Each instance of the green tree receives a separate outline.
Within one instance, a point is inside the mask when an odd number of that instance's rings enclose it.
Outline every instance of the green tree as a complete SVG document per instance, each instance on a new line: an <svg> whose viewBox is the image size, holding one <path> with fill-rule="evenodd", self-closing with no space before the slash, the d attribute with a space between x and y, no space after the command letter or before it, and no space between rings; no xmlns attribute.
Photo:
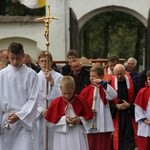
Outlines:
<svg viewBox="0 0 150 150"><path fill-rule="evenodd" d="M0 15L5 15L5 12L6 0L0 0Z"/></svg>
<svg viewBox="0 0 150 150"><path fill-rule="evenodd" d="M82 52L82 54L86 54L84 56L88 57L89 58L98 58L96 57L106 58L108 54L115 54L122 58L126 59L130 57L134 57L139 61L137 62L141 61L140 55L144 54L143 53L143 50L145 46L145 28L143 24L141 22L131 15L126 13L115 11L111 12L106 12L98 15L89 20L81 30L80 35L80 40L81 46L80 48ZM83 34L83 30L86 35L82 36ZM84 50L85 46L86 44L86 50L85 48ZM86 53L83 52L86 51Z"/></svg>

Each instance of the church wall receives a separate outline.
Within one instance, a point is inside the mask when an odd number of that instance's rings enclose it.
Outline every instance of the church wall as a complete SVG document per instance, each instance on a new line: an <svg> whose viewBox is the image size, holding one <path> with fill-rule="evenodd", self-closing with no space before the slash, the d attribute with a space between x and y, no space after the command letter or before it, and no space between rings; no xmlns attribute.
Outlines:
<svg viewBox="0 0 150 150"><path fill-rule="evenodd" d="M33 59L36 59L38 54L39 50L45 49L45 40L44 38L42 25L41 25L38 23L30 23L26 24L14 23L1 23L0 26L0 50L5 49L7 49L9 44L12 42L21 42L19 43L23 44L25 52L30 54Z"/></svg>
<svg viewBox="0 0 150 150"><path fill-rule="evenodd" d="M60 18L57 20L53 20L51 23L50 31L51 49L53 55L55 55L55 58L58 60L64 60L66 59L66 55L67 51L69 51L70 44L69 37L69 9L68 2L65 0L49 0L48 2L47 0L47 5L50 4L51 12L51 16L54 16Z"/></svg>
<svg viewBox="0 0 150 150"><path fill-rule="evenodd" d="M32 58L35 62L36 61L38 56L39 50L37 48L37 44L36 42L29 39L24 38L20 37L11 37L13 38L9 38L1 39L0 42L0 50L2 50L7 49L10 43L13 42L18 42L22 44L23 44L25 53L29 54Z"/></svg>
<svg viewBox="0 0 150 150"><path fill-rule="evenodd" d="M54 16L60 18L57 20L53 20L50 24L50 52L52 53L54 61L55 60L65 60L67 52L68 52L70 46L69 33L69 7L73 7L72 8L76 14L80 29L84 24L85 22L95 15L108 10L117 10L127 12L137 17L145 26L147 25L147 21L148 13L150 6L150 1L148 0L93 0L48 0L46 5L50 4L51 8L50 13L51 11L51 16ZM0 21L0 50L2 49L6 49L11 41L15 40L20 41L22 42L26 50L29 50L30 53L34 59L36 58L39 51L40 50L46 50L46 46L45 44L46 40L44 36L44 23L30 22L23 22L25 23L19 22L8 22L4 23Z"/></svg>

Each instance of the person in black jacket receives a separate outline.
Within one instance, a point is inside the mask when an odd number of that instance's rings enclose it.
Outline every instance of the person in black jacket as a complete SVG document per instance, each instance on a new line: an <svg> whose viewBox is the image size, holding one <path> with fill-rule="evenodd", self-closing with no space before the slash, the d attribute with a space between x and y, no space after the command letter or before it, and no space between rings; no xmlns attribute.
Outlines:
<svg viewBox="0 0 150 150"><path fill-rule="evenodd" d="M70 63L71 71L69 75L73 77L75 81L76 89L75 87L75 92L76 94L80 94L81 90L87 85L90 84L90 78L89 71L85 70L82 66L82 65L78 59L77 60Z"/></svg>
<svg viewBox="0 0 150 150"><path fill-rule="evenodd" d="M68 51L67 57L68 63L62 67L62 75L66 76L67 74L68 76L71 71L70 64L72 61L76 61L76 60L78 57L77 51L73 49L69 50L71 51Z"/></svg>
<svg viewBox="0 0 150 150"><path fill-rule="evenodd" d="M127 60L126 69L126 70L130 76L133 82L135 91L135 96L136 96L140 88L139 81L140 83L140 73L136 70L137 60L135 58L131 57Z"/></svg>
<svg viewBox="0 0 150 150"><path fill-rule="evenodd" d="M145 83L147 80L146 74L147 72L150 68L150 67L145 68L141 73L140 76L140 89L144 87L145 85Z"/></svg>
<svg viewBox="0 0 150 150"><path fill-rule="evenodd" d="M25 54L23 60L24 64L25 64L30 68L31 68L36 72L38 73L41 69L34 64L33 65L32 60L29 54Z"/></svg>

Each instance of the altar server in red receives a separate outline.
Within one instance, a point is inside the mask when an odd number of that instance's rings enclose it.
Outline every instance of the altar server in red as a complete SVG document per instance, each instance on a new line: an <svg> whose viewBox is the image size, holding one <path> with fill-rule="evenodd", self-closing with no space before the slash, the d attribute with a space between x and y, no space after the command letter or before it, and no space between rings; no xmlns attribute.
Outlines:
<svg viewBox="0 0 150 150"><path fill-rule="evenodd" d="M150 148L150 70L148 70L146 74L147 76L147 82L145 83L145 87L142 88L139 92L136 98L135 103L135 118L138 123L138 134L137 132L138 138L138 150L149 150Z"/></svg>
<svg viewBox="0 0 150 150"><path fill-rule="evenodd" d="M91 109L95 115L93 126L87 133L88 137L89 147L90 150L110 150L111 148L112 133L114 130L113 122L112 119L109 106L109 102L108 101L113 99L116 98L117 94L115 90L106 82L102 80L104 75L104 69L97 66L95 66L90 69L90 78L91 84L87 86L81 91L80 95L84 97L88 104Z"/></svg>
<svg viewBox="0 0 150 150"><path fill-rule="evenodd" d="M61 93L62 95L51 102L46 116L45 119L48 126L49 127L53 127L54 129L54 134L53 149L56 150L89 150L88 145L87 136L85 132L85 130L87 130L91 127L92 123L93 114L91 109L88 106L84 98L75 94L75 84L74 79L70 76L64 76L61 81L60 84Z"/></svg>

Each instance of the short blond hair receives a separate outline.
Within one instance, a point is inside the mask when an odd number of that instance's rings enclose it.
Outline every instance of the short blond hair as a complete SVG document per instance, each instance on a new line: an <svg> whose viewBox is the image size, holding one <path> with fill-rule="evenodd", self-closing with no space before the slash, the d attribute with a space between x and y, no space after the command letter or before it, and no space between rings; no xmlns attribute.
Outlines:
<svg viewBox="0 0 150 150"><path fill-rule="evenodd" d="M73 77L69 76L65 76L61 79L60 84L60 88L63 89L61 88L72 89L74 92L75 90L75 83Z"/></svg>

